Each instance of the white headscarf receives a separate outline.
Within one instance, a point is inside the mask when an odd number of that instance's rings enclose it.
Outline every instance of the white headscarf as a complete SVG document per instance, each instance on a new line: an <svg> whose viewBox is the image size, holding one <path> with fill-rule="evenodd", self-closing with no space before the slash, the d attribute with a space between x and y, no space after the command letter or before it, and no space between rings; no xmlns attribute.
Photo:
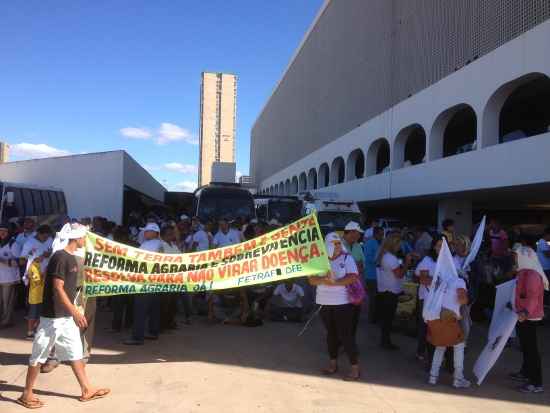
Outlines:
<svg viewBox="0 0 550 413"><path fill-rule="evenodd" d="M82 238L86 235L87 227L77 223L66 223L59 232L56 233L56 236L52 244L52 254L66 247L71 239L77 239Z"/></svg>
<svg viewBox="0 0 550 413"><path fill-rule="evenodd" d="M517 263L518 271L523 270L532 270L536 272L541 276L544 286L544 290L549 290L549 282L545 274L541 264L535 251L531 248L520 244L516 244L513 249L516 254L517 258Z"/></svg>

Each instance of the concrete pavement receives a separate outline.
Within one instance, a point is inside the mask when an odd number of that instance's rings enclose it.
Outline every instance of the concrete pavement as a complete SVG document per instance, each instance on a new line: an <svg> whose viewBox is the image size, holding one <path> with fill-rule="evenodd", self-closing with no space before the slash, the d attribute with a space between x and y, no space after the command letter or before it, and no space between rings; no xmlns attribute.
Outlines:
<svg viewBox="0 0 550 413"><path fill-rule="evenodd" d="M415 340L401 335L395 336L401 350L392 354L378 349L378 329L362 323L358 339L361 351L362 381L357 383L342 382L341 378L324 378L317 373L326 361L323 328L317 319L303 337L296 337L302 325L271 323L254 328L206 324L205 318L196 318L194 324L164 335L156 342L147 342L143 347L128 347L120 344L127 334L111 334L106 331L111 314L101 312L97 327L96 342L88 372L94 384L111 387L112 395L105 399L81 404L77 399L79 388L68 366L62 366L49 374L40 374L37 385L37 393L47 405L40 411L49 412L191 412L403 412L478 412L482 411L515 412L550 412L550 387L546 394L526 395L514 391L515 384L506 378L507 373L518 369L522 355L515 349L508 349L483 385L465 390L456 390L451 387L451 377L443 373L438 387L426 385L426 372L414 358ZM25 411L14 403L24 384L27 360L32 342L23 340L24 328L22 324L16 328L0 331L0 387L1 391L0 412L7 413ZM484 330L477 326L473 334L477 336L467 354L467 374L471 376L471 367L479 351ZM550 336L550 325L541 329L541 345L546 378L550 377L547 343ZM341 376L347 371L347 362L341 357Z"/></svg>

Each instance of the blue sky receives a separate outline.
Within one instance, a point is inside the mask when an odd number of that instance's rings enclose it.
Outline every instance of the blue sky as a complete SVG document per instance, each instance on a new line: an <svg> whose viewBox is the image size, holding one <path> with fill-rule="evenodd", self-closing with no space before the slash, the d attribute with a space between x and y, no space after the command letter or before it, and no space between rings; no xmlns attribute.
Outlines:
<svg viewBox="0 0 550 413"><path fill-rule="evenodd" d="M64 154L125 149L169 189L187 189L196 183L196 166L198 162L198 145L200 72L205 71L231 72L238 75L237 126L237 170L247 174L249 169L250 128L322 4L323 0L234 0L161 0L149 1L95 0L26 0L17 2L1 1L0 50L0 138L12 145L11 159L15 160Z"/></svg>

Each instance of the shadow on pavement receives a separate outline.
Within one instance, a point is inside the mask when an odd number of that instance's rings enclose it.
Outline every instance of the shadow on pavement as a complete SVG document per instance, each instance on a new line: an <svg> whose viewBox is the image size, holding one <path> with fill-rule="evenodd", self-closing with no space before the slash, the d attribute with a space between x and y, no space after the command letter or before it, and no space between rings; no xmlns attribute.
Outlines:
<svg viewBox="0 0 550 413"><path fill-rule="evenodd" d="M174 363L199 362L305 375L319 375L320 368L326 363L324 331L319 320L315 320L302 337L297 336L303 324L267 323L263 326L254 328L235 326L209 325L202 317L195 318L193 325L162 334L158 341L146 341L144 346L129 347L122 344L123 340L128 337L129 331L116 334L107 332L111 314L99 313L91 364L119 364ZM396 334L394 339L401 349L395 352L386 352L378 347L379 330L363 321L359 327L358 342L361 353L362 382L372 384L423 391L541 405L550 405L550 393L531 395L522 394L515 390L516 383L507 379L508 373L519 370L522 354L515 348L507 348L482 386L473 385L471 389L457 390L451 387L452 376L442 370L439 385L433 386L426 384L427 375L425 366L415 359L416 339ZM486 327L475 325L466 356L466 375L473 380L471 370L483 344ZM26 365L31 342L20 340L27 345L21 346L21 353L0 353L0 365ZM546 326L539 329L540 348L543 354L543 369L546 377L550 376L548 360L544 358L545 345L550 338L550 329ZM18 339L24 335L21 327L2 331L2 338ZM348 363L343 353L340 358L340 375L347 373ZM20 386L1 384L2 390L21 390ZM342 380L339 375L333 380Z"/></svg>

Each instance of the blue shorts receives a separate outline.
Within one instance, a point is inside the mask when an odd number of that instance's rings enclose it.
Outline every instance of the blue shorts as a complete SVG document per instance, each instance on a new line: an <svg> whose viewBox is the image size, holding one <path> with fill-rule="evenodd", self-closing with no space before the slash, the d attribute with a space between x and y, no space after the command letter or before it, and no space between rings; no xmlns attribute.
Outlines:
<svg viewBox="0 0 550 413"><path fill-rule="evenodd" d="M40 319L42 304L29 304L29 307L27 317L28 320L38 320Z"/></svg>

